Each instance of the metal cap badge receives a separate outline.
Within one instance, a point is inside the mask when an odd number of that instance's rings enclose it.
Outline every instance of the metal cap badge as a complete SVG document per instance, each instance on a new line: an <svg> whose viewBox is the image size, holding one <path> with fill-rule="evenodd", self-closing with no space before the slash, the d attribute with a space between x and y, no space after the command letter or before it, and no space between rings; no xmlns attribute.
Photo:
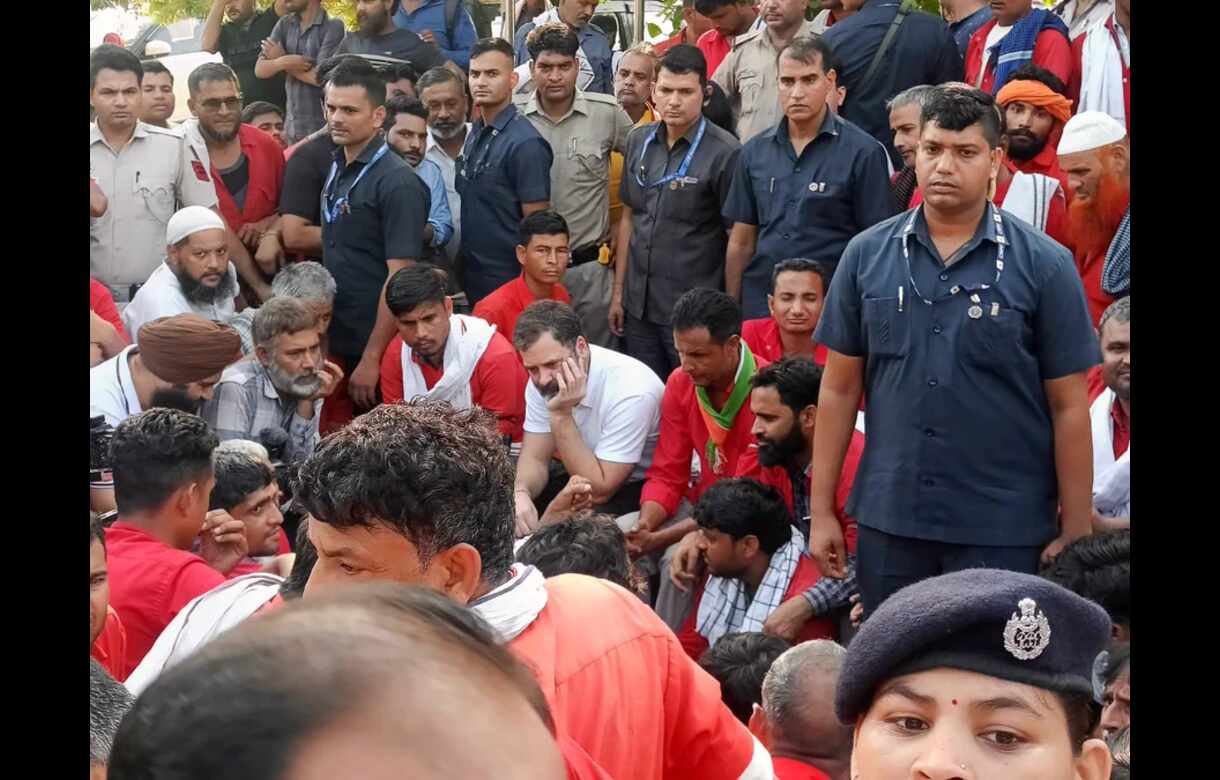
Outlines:
<svg viewBox="0 0 1220 780"><path fill-rule="evenodd" d="M1051 632L1049 622L1043 613L1037 610L1036 602L1029 598L1023 598L1017 603L1021 614L1014 612L1004 628L1004 648L1018 660L1031 660L1039 657L1049 644Z"/></svg>

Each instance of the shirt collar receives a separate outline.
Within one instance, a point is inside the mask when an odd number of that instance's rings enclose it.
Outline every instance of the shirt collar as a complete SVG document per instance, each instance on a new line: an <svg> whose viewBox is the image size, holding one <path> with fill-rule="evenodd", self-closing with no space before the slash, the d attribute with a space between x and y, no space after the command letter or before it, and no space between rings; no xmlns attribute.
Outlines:
<svg viewBox="0 0 1220 780"><path fill-rule="evenodd" d="M440 149L441 153L447 155L434 137L430 128L428 127L426 147L426 153L430 151L434 148ZM465 126L467 135L470 135L471 123L466 121Z"/></svg>
<svg viewBox="0 0 1220 780"><path fill-rule="evenodd" d="M691 124L678 140L685 140L688 145L693 143L694 138L697 133L700 126L700 119L706 119L702 116ZM664 121L660 119L657 135L658 140L664 142L668 143L668 128Z"/></svg>
<svg viewBox="0 0 1220 780"><path fill-rule="evenodd" d="M838 136L842 126L842 120L828 107L825 112L823 119L818 131L815 135L814 140L824 135ZM776 127L774 137L777 142L790 146L789 120L785 117Z"/></svg>
<svg viewBox="0 0 1220 780"><path fill-rule="evenodd" d="M498 114L490 126L498 132L503 132L509 123L518 113L516 106L510 101L506 107ZM480 116L478 123L481 129L488 126Z"/></svg>
<svg viewBox="0 0 1220 780"><path fill-rule="evenodd" d="M975 251L983 241L990 241L998 245L1007 242L999 237L996 230L995 222L991 214L992 204L987 205L973 236L962 248L957 251L956 255L963 259ZM913 217L912 237L923 245L933 258L939 258L939 262L943 264L947 258L941 258L928 230L925 211L921 203ZM902 221L903 229L899 231L898 237L901 241L906 232L905 227L908 222Z"/></svg>
<svg viewBox="0 0 1220 780"><path fill-rule="evenodd" d="M312 21L309 25L302 25L301 20L301 16L298 14L294 14L298 28L302 33L316 25L322 24L328 20L329 16L323 7L319 7L319 11Z"/></svg>
<svg viewBox="0 0 1220 780"><path fill-rule="evenodd" d="M359 163L362 165L367 165L371 159L385 143L384 135L379 131L369 142L351 164ZM336 146L335 150L333 153L333 159L342 167L347 167L347 163L343 146Z"/></svg>
<svg viewBox="0 0 1220 780"><path fill-rule="evenodd" d="M538 99L538 90L533 91L528 100L524 105L522 113L526 115L538 114L546 118L554 124L560 124L574 114L578 113L585 116L589 115L588 104L583 91L578 88L575 93L573 103L568 112L557 121L551 119L540 107Z"/></svg>
<svg viewBox="0 0 1220 780"><path fill-rule="evenodd" d="M90 135L90 145L97 143L105 143L105 138L97 121L95 121L91 124ZM144 138L148 136L148 132L145 124L141 121L137 121L132 138L133 142L137 138Z"/></svg>
<svg viewBox="0 0 1220 780"><path fill-rule="evenodd" d="M1125 411L1116 393L1112 399L1111 410L1111 416L1116 430L1125 430L1129 429L1130 423L1129 416Z"/></svg>
<svg viewBox="0 0 1220 780"><path fill-rule="evenodd" d="M125 398L129 413L133 416L143 411L132 377L129 358L139 352L138 346L132 345L120 352L116 357L118 361L118 374L120 389Z"/></svg>

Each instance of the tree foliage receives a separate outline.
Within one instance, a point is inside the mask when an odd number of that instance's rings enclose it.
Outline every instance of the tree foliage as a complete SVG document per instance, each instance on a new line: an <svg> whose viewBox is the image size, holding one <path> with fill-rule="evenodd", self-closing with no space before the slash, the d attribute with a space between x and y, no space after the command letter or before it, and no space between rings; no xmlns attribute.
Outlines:
<svg viewBox="0 0 1220 780"><path fill-rule="evenodd" d="M120 7L146 14L159 23L168 24L186 18L205 18L212 4L212 0L90 0L92 10L98 10L108 7ZM350 30L355 27L354 3L349 0L323 0L323 5L331 15L343 19ZM270 0L260 0L259 5L265 7L271 4Z"/></svg>

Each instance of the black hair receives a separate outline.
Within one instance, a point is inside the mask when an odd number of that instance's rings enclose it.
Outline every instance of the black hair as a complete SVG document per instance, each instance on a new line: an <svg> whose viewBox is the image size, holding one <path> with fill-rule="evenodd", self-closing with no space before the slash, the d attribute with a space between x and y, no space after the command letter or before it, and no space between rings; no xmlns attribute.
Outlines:
<svg viewBox="0 0 1220 780"><path fill-rule="evenodd" d="M471 544L481 555L483 579L494 586L506 578L513 559L514 519L512 488L515 474L492 415L479 407L458 411L447 403L422 401L380 406L326 437L300 468L296 499L312 514L312 520L339 528L364 527L380 523L404 536L418 548L422 566L435 554L461 543Z"/></svg>
<svg viewBox="0 0 1220 780"><path fill-rule="evenodd" d="M542 24L531 30L526 37L526 45L531 63L536 61L539 55L545 52L555 53L567 57L575 58L579 49L579 41L575 32L562 22L557 21Z"/></svg>
<svg viewBox="0 0 1220 780"><path fill-rule="evenodd" d="M1119 323L1129 323L1131 319L1131 298L1129 294L1114 301L1103 311L1097 327L1099 334L1103 331L1106 324L1112 319Z"/></svg>
<svg viewBox="0 0 1220 780"><path fill-rule="evenodd" d="M613 519L605 514L573 518L541 528L530 536L515 554L519 563L535 565L547 578L566 573L577 573L604 579L634 591L633 570L626 544L626 537Z"/></svg>
<svg viewBox="0 0 1220 780"><path fill-rule="evenodd" d="M920 121L921 127L929 122L935 122L940 128L954 132L961 132L973 125L979 125L990 148L995 149L1000 141L1001 132L1000 113L992 96L982 90L952 86L939 86L931 95L921 111Z"/></svg>
<svg viewBox="0 0 1220 780"><path fill-rule="evenodd" d="M100 514L90 511L90 546L95 541L100 542L105 552L105 538L104 527L100 520Z"/></svg>
<svg viewBox="0 0 1220 780"><path fill-rule="evenodd" d="M558 212L549 209L533 212L522 219L519 228L519 245L528 246L530 239L536 235L570 235L567 221Z"/></svg>
<svg viewBox="0 0 1220 780"><path fill-rule="evenodd" d="M697 287L686 292L678 299L673 308L671 318L672 329L676 332L683 332L706 327L713 341L719 344L725 344L732 336L740 336L742 325L742 314L740 306L733 298L720 291L702 287Z"/></svg>
<svg viewBox="0 0 1220 780"><path fill-rule="evenodd" d="M412 85L416 85L419 78L419 74L417 68L410 62L402 62L393 64L384 71L384 81L387 83L405 79L409 81Z"/></svg>
<svg viewBox="0 0 1220 780"><path fill-rule="evenodd" d="M1129 528L1089 534L1068 544L1048 567L1042 569L1041 576L1103 607L1115 624L1127 624L1130 619L1131 597L1131 534Z"/></svg>
<svg viewBox="0 0 1220 780"><path fill-rule="evenodd" d="M738 541L751 534L758 539L760 549L769 556L792 539L789 510L780 493L773 487L748 478L736 477L719 480L707 488L696 505L693 515L699 527L719 531Z"/></svg>
<svg viewBox="0 0 1220 780"><path fill-rule="evenodd" d="M757 632L726 633L699 658L699 665L720 682L722 701L743 724L748 724L754 704L761 704L763 680L776 659L790 648L790 644L781 638Z"/></svg>
<svg viewBox="0 0 1220 780"><path fill-rule="evenodd" d="M336 87L363 87L372 106L376 108L384 105L386 98L385 80L370 63L359 57L347 57L340 61L330 72L326 85Z"/></svg>
<svg viewBox="0 0 1220 780"><path fill-rule="evenodd" d="M702 116L712 123L729 133L735 136L734 123L731 105L726 94L719 84L710 80L705 87L710 93L705 96L702 108Z"/></svg>
<svg viewBox="0 0 1220 780"><path fill-rule="evenodd" d="M1079 754L1084 743L1095 731L1101 716L1101 708L1094 700L1091 694L1056 692L1055 693L1064 711L1068 728L1069 740L1075 755Z"/></svg>
<svg viewBox="0 0 1220 780"><path fill-rule="evenodd" d="M821 36L809 35L803 35L795 38L785 47L779 53L777 60L785 58L808 65L815 65L814 55L817 55L817 63L824 75L828 75L833 69L837 74L841 74L839 60L831 46Z"/></svg>
<svg viewBox="0 0 1220 780"><path fill-rule="evenodd" d="M1009 81L1033 81L1041 83L1052 91L1060 95L1066 95L1066 86L1060 78L1050 71L1037 65L1032 62L1028 62L1015 70L1009 77Z"/></svg>
<svg viewBox="0 0 1220 780"><path fill-rule="evenodd" d="M470 700L477 692L476 685L491 683L519 692L553 735L555 723L535 678L475 612L430 589L382 582L349 585L310 599L293 601L262 617L241 624L158 676L140 696L117 729L107 775L113 780L212 780L216 778L282 778L305 743L321 729L392 690L414 690L425 680L443 679ZM422 694L405 715L419 724L440 714Z"/></svg>
<svg viewBox="0 0 1220 780"><path fill-rule="evenodd" d="M738 4L738 0L694 0L693 6L698 13L706 17L720 8Z"/></svg>
<svg viewBox="0 0 1220 780"><path fill-rule="evenodd" d="M159 509L174 492L188 483L205 480L212 470L212 455L218 444L217 436L200 416L169 408L153 408L123 420L115 429L110 448L116 504L121 514Z"/></svg>
<svg viewBox="0 0 1220 780"><path fill-rule="evenodd" d="M493 52L498 52L506 56L515 64L515 53L512 45L503 39L497 37L481 38L475 42L471 48L470 55L471 60L486 53Z"/></svg>
<svg viewBox="0 0 1220 780"><path fill-rule="evenodd" d="M188 75L188 91L192 97L196 95L204 82L231 82L236 88L240 93L240 83L234 71L226 64L219 62L208 62L198 66Z"/></svg>
<svg viewBox="0 0 1220 780"><path fill-rule="evenodd" d="M823 375L822 369L807 357L787 356L758 370L752 380L752 388L771 387L775 389L784 405L790 408L796 416L807 407L817 405L820 382Z"/></svg>
<svg viewBox="0 0 1220 780"><path fill-rule="evenodd" d="M294 542L294 549L295 557L291 571L280 587L280 595L286 600L296 599L301 597L317 560L317 551L308 538L308 526L309 520L307 516L301 522L298 528Z"/></svg>
<svg viewBox="0 0 1220 780"><path fill-rule="evenodd" d="M133 698L126 688L115 680L105 668L95 659L90 657L90 694L89 703L90 725L90 759L92 765L103 766L108 763L116 732L124 716L132 705Z"/></svg>
<svg viewBox="0 0 1220 780"><path fill-rule="evenodd" d="M174 82L174 77L172 72L159 60L142 60L141 65L143 75L154 74L162 74L169 75L171 86Z"/></svg>
<svg viewBox="0 0 1220 780"><path fill-rule="evenodd" d="M518 318L512 336L514 347L520 352L527 350L545 333L550 333L555 341L567 348L574 349L578 338L584 335L580 318L569 304L554 300L538 300L526 307Z"/></svg>
<svg viewBox="0 0 1220 780"><path fill-rule="evenodd" d="M422 91L428 87L443 83L450 82L458 84L462 89L463 94L465 94L465 83L461 76L458 75L448 68L442 66L438 66L425 71L419 78L415 85L418 92L422 93Z"/></svg>
<svg viewBox="0 0 1220 780"><path fill-rule="evenodd" d="M425 264L416 264L398 270L388 281L385 291L385 300L388 308L394 317L400 317L426 303L443 303L446 297L445 281L435 272L435 267Z"/></svg>
<svg viewBox="0 0 1220 780"><path fill-rule="evenodd" d="M251 123L256 117L272 113L277 114L283 120L285 114L284 110L272 103L265 101L255 101L246 105L242 112L242 123Z"/></svg>
<svg viewBox="0 0 1220 780"><path fill-rule="evenodd" d="M398 95L386 101L386 117L381 127L388 132L396 122L399 113L415 116L427 121L428 112L425 106L416 98L407 97L402 95Z"/></svg>
<svg viewBox="0 0 1220 780"><path fill-rule="evenodd" d="M694 73L698 76L701 87L708 84L706 59L702 51L695 46L687 44L679 44L666 51L659 61L659 70L666 70L675 75Z"/></svg>
<svg viewBox="0 0 1220 780"><path fill-rule="evenodd" d="M318 71L317 78L319 87L324 88L329 82L331 75L336 67L344 62L351 60L358 60L362 62L367 62L355 54L337 54L318 64Z"/></svg>
<svg viewBox="0 0 1220 780"><path fill-rule="evenodd" d="M209 510L222 509L228 512L238 506L252 494L271 485L275 478L275 473L268 463L246 452L238 450L220 449L214 454L213 463L215 479L209 501Z"/></svg>
<svg viewBox="0 0 1220 780"><path fill-rule="evenodd" d="M143 73L143 66L135 54L124 48L110 44L103 44L93 51L90 57L90 90L94 89L99 72L104 69L114 70L120 72L131 72L135 74L138 83L142 83Z"/></svg>
<svg viewBox="0 0 1220 780"><path fill-rule="evenodd" d="M774 293L779 275L786 272L804 272L815 273L821 278L823 285L823 295L828 293L834 270L830 265L824 262L801 257L780 260L772 269L770 291Z"/></svg>

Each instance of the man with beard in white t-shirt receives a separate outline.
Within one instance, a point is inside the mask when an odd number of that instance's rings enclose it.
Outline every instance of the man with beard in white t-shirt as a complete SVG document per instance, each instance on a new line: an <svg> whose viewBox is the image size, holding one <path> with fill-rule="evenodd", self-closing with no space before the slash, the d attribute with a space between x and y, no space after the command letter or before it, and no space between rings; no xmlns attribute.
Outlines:
<svg viewBox="0 0 1220 780"><path fill-rule="evenodd" d="M342 368L322 357L316 312L298 299L274 297L258 310L251 325L256 355L227 368L201 414L222 441L235 438L257 440L260 432L267 428L284 430L289 440L284 453L284 462L296 462L311 454L318 439L319 417L322 399L328 397L343 376Z"/></svg>

